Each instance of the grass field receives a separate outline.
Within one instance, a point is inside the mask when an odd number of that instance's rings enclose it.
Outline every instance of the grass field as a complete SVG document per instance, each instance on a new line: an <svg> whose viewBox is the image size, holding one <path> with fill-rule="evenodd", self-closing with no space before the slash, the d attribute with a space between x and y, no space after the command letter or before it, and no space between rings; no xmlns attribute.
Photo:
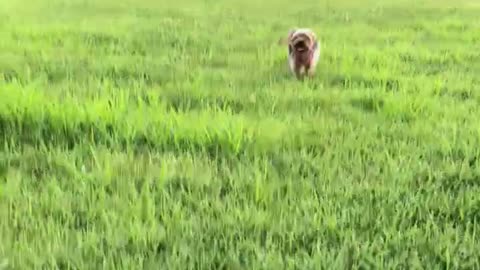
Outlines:
<svg viewBox="0 0 480 270"><path fill-rule="evenodd" d="M480 16L480 3L476 0L437 1L415 0L258 1L208 0L173 1L84 0L1 1L0 11L0 269L14 269L480 269ZM293 26L312 27L322 41L322 57L316 77L302 82L294 80L286 67L286 49L276 43Z"/></svg>

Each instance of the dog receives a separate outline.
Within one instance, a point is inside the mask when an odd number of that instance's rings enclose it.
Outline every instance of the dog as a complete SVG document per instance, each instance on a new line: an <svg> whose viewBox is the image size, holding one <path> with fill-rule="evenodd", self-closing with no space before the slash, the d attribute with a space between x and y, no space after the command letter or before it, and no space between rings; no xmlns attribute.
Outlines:
<svg viewBox="0 0 480 270"><path fill-rule="evenodd" d="M314 76L320 57L320 42L313 30L309 28L294 28L289 31L287 38L280 39L281 44L288 43L288 62L290 70L298 79L303 79L306 75L310 77Z"/></svg>

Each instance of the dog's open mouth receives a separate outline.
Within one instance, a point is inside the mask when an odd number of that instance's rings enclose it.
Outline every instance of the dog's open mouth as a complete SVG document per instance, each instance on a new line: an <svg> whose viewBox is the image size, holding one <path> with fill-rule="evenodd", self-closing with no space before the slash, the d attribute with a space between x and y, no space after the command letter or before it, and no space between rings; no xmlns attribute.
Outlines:
<svg viewBox="0 0 480 270"><path fill-rule="evenodd" d="M302 52L308 50L308 48L305 42L306 41L301 41L297 42L294 46L295 50L299 52Z"/></svg>

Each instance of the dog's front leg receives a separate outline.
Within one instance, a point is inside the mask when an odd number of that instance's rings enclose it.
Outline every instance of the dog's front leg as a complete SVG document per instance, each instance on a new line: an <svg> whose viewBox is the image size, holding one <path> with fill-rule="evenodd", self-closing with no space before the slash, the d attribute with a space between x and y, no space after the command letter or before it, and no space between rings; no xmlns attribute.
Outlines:
<svg viewBox="0 0 480 270"><path fill-rule="evenodd" d="M307 72L307 75L310 77L314 77L315 75L315 69L313 68L309 68Z"/></svg>
<svg viewBox="0 0 480 270"><path fill-rule="evenodd" d="M305 72L301 72L303 71L302 68L297 68L295 71L296 78L299 80L303 81L305 76Z"/></svg>

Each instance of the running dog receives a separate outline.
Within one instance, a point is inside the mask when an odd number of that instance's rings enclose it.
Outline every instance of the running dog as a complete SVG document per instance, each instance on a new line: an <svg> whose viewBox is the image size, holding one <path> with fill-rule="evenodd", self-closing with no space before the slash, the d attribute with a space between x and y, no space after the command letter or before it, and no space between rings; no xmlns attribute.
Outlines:
<svg viewBox="0 0 480 270"><path fill-rule="evenodd" d="M314 31L308 28L295 28L295 29L290 30L286 40L281 38L279 43L288 44L288 62L290 70L298 79L302 79L306 76L312 77L315 73L320 56L320 43L315 34Z"/></svg>

